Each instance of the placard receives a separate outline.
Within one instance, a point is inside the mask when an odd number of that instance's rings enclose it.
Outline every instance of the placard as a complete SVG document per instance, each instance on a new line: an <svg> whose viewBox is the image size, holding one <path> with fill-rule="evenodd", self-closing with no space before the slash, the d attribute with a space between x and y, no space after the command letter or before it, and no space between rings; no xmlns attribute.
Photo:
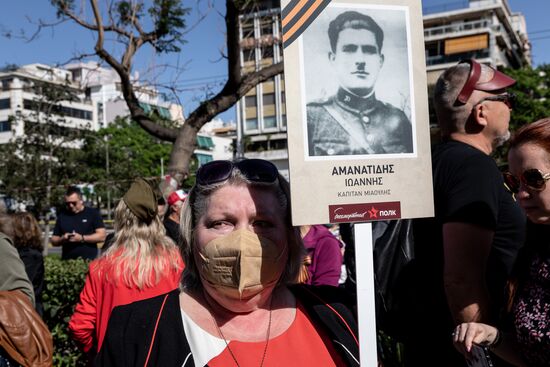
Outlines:
<svg viewBox="0 0 550 367"><path fill-rule="evenodd" d="M297 225L346 222L357 222L433 216L433 203L426 70L424 54L423 29L420 0L382 0L283 1L282 19L285 72L285 88L293 223Z"/></svg>

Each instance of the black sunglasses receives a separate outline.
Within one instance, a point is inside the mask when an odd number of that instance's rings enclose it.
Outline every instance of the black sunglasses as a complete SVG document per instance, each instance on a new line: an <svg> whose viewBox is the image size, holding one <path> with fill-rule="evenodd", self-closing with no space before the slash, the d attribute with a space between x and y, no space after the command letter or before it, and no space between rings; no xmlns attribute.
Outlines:
<svg viewBox="0 0 550 367"><path fill-rule="evenodd" d="M76 206L78 203L78 201L67 201L65 202L67 206Z"/></svg>
<svg viewBox="0 0 550 367"><path fill-rule="evenodd" d="M225 181L230 177L234 168L236 168L249 180L253 182L274 183L278 177L278 170L271 162L260 159L246 159L237 162L233 162L226 160L211 161L201 166L197 172L196 179L196 183L199 185L207 185Z"/></svg>
<svg viewBox="0 0 550 367"><path fill-rule="evenodd" d="M474 106L474 108L478 105L485 101L496 101L505 103L509 109L513 109L515 105L516 99L516 95L512 93L507 93L505 94L497 95L489 97L484 98L477 102Z"/></svg>
<svg viewBox="0 0 550 367"><path fill-rule="evenodd" d="M519 178L508 172L503 173L504 180L509 189L514 193L519 193L520 184L522 183L528 188L535 191L541 191L545 189L546 185L546 181L550 180L550 173L543 174L540 170L536 169L528 169L521 174Z"/></svg>

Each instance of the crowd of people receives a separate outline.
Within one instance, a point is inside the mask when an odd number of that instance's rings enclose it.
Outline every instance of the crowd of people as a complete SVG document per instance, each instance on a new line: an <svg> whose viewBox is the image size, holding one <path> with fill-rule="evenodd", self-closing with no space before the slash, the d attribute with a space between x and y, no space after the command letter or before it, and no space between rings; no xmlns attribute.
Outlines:
<svg viewBox="0 0 550 367"><path fill-rule="evenodd" d="M97 210L86 207L80 190L71 186L64 197L67 210L58 216L50 243L62 247L62 259L91 258L85 284L69 324L70 335L95 366L299 366L360 366L356 306L352 288L342 285L342 263L354 252L349 227L343 226L340 240L323 225L292 226L290 186L272 163L258 158L235 161L212 161L199 167L195 184L188 193L178 190L163 198L153 183L138 177L114 209L114 231L107 240L105 226ZM514 96L507 91L516 81L493 68L468 59L443 72L433 92L442 141L432 150L435 217L407 221L381 222L375 229L375 280L384 310L400 320L389 334L403 344L405 366L547 366L550 359L550 193L550 117L522 126L509 140L508 168L503 175L490 154L510 138L509 125ZM0 291L22 292L41 316L44 284L43 238L36 219L28 212L0 215ZM14 362L5 348L0 350L0 367ZM349 281L354 281L353 264L347 263ZM100 255L96 244L106 242Z"/></svg>

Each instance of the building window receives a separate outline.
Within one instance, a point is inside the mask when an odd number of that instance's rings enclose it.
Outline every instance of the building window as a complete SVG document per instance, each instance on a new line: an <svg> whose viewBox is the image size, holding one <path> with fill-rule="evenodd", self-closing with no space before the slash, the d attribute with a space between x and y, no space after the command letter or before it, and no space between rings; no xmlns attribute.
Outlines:
<svg viewBox="0 0 550 367"><path fill-rule="evenodd" d="M258 130L258 120L255 118L249 118L251 119L246 119L246 125L245 127L246 131L254 130Z"/></svg>
<svg viewBox="0 0 550 367"><path fill-rule="evenodd" d="M270 18L266 18L261 20L260 27L261 34L262 36L267 35L272 35L273 33L273 20Z"/></svg>
<svg viewBox="0 0 550 367"><path fill-rule="evenodd" d="M281 103L285 103L286 102L285 91L282 91L281 94Z"/></svg>
<svg viewBox="0 0 550 367"><path fill-rule="evenodd" d="M268 94L263 94L262 98L263 100L263 105L274 105L275 103L275 94L273 93L266 93Z"/></svg>
<svg viewBox="0 0 550 367"><path fill-rule="evenodd" d="M247 22L243 22L241 23L242 27L242 39L250 38L254 38L254 24L252 19Z"/></svg>
<svg viewBox="0 0 550 367"><path fill-rule="evenodd" d="M276 118L275 116L264 116L263 121L265 130L266 129L272 129L277 127L277 123Z"/></svg>
<svg viewBox="0 0 550 367"><path fill-rule="evenodd" d="M88 120L92 120L92 111L78 109L70 107L59 105L53 105L49 103L24 99L23 102L23 108L27 110L38 111L49 114L55 114L75 118Z"/></svg>
<svg viewBox="0 0 550 367"><path fill-rule="evenodd" d="M10 88L10 84L11 86L12 79L10 78L11 79L6 79L2 80L2 90L4 91L8 91Z"/></svg>
<svg viewBox="0 0 550 367"><path fill-rule="evenodd" d="M211 161L213 161L213 157L212 156L207 154L195 153L195 155L198 161L199 166L200 166Z"/></svg>
<svg viewBox="0 0 550 367"><path fill-rule="evenodd" d="M245 106L248 107L257 107L257 100L256 95L252 95L254 96L246 96L245 99Z"/></svg>
<svg viewBox="0 0 550 367"><path fill-rule="evenodd" d="M0 121L0 132L7 132L11 131L11 121L7 120L5 121Z"/></svg>
<svg viewBox="0 0 550 367"><path fill-rule="evenodd" d="M283 114L282 117L282 126L285 127L287 126L287 119L286 115Z"/></svg>
<svg viewBox="0 0 550 367"><path fill-rule="evenodd" d="M198 149L211 150L214 148L214 144L211 137L205 136L197 136L197 145Z"/></svg>
<svg viewBox="0 0 550 367"><path fill-rule="evenodd" d="M0 110L6 109L10 109L11 107L10 98L5 98L7 99L0 99Z"/></svg>
<svg viewBox="0 0 550 367"><path fill-rule="evenodd" d="M248 48L250 49L243 50L243 62L251 61L255 61L256 60L254 54L255 56L255 49L253 48Z"/></svg>
<svg viewBox="0 0 550 367"><path fill-rule="evenodd" d="M76 69L72 71L72 80L75 81L80 81L82 77L82 69Z"/></svg>
<svg viewBox="0 0 550 367"><path fill-rule="evenodd" d="M269 58L273 58L274 54L273 50L273 46L269 45L270 46L265 46L261 48L262 54L262 58L265 59Z"/></svg>

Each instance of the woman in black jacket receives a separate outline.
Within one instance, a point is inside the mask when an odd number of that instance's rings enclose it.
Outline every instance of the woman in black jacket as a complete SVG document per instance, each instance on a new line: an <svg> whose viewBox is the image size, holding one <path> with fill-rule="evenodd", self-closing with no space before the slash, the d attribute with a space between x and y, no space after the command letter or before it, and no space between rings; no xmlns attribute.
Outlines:
<svg viewBox="0 0 550 367"><path fill-rule="evenodd" d="M206 366L215 367L238 366L316 366L359 366L357 325L338 287L316 289L294 285L301 266L304 250L297 227L293 227L290 218L290 197L288 184L272 163L257 158L237 162L214 161L201 166L196 177L196 184L189 194L181 214L182 248L185 267L180 289L162 296L115 308L112 312L103 345L96 361L96 366Z"/></svg>
<svg viewBox="0 0 550 367"><path fill-rule="evenodd" d="M21 259L25 265L25 269L28 276L33 285L35 297L35 307L37 312L42 316L43 310L41 295L44 288L44 267L42 235L38 223L32 214L25 212L11 214L12 220L13 237L14 245L18 251Z"/></svg>

